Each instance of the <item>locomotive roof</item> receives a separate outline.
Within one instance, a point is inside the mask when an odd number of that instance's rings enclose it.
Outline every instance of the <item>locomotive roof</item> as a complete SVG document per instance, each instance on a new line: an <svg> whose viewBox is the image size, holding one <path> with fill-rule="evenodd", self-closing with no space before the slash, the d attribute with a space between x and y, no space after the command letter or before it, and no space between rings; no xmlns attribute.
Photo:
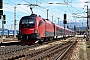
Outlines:
<svg viewBox="0 0 90 60"><path fill-rule="evenodd" d="M32 15L22 17L21 19L26 18L35 18L36 20L37 15L35 14L30 14ZM55 23L53 23L50 21L46 19L42 18L44 20L48 23L50 23L54 24ZM55 25L56 26L60 28L64 29L64 27L60 26L55 24ZM74 31L71 30L67 28L65 28L66 30L74 32ZM42 16L37 16L40 17Z"/></svg>
<svg viewBox="0 0 90 60"><path fill-rule="evenodd" d="M20 19L25 18L34 18L35 16L35 19L37 15L35 14L30 14L32 15L24 16Z"/></svg>
<svg viewBox="0 0 90 60"><path fill-rule="evenodd" d="M61 26L55 24L55 26L59 27L63 29L65 28Z"/></svg>
<svg viewBox="0 0 90 60"><path fill-rule="evenodd" d="M60 26L55 24L55 26L59 27L60 28L64 29L64 27ZM74 31L67 28L65 28L66 30L74 32Z"/></svg>

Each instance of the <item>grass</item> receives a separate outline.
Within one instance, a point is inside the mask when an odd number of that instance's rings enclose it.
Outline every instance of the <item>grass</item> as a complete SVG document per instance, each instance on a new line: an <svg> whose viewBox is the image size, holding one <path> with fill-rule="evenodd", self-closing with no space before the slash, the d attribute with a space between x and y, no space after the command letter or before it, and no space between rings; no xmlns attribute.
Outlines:
<svg viewBox="0 0 90 60"><path fill-rule="evenodd" d="M85 50L81 49L79 51L79 60L84 60L84 51Z"/></svg>
<svg viewBox="0 0 90 60"><path fill-rule="evenodd" d="M86 45L90 45L90 41L86 41Z"/></svg>
<svg viewBox="0 0 90 60"><path fill-rule="evenodd" d="M87 59L90 60L90 41L87 41L86 44L87 45L86 48L87 55Z"/></svg>

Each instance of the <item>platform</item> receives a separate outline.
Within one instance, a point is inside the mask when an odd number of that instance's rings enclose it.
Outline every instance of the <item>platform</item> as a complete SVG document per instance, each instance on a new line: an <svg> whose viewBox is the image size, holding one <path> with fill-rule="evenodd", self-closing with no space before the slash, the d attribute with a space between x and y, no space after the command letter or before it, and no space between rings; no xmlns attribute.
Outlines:
<svg viewBox="0 0 90 60"><path fill-rule="evenodd" d="M10 38L12 37L6 38L4 39L0 37L0 44L1 42L4 43L15 42L19 42L17 38Z"/></svg>
<svg viewBox="0 0 90 60"><path fill-rule="evenodd" d="M75 37L82 38L85 36L83 35L75 35Z"/></svg>

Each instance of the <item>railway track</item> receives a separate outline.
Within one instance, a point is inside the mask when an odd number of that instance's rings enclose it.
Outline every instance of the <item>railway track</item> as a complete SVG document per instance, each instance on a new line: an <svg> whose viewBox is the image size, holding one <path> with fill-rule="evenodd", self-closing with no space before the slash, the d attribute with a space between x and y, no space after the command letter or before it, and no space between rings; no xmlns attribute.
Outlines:
<svg viewBox="0 0 90 60"><path fill-rule="evenodd" d="M15 46L9 46L6 48L0 48L0 60L16 60L14 59L20 60L18 59L25 60L36 60L34 59L41 60L39 59L44 60L43 58L45 58L45 60L48 59L46 60L50 59L49 60L55 59L58 58L56 56L60 55L60 53L64 52L64 50L66 50L70 45L74 44L75 40L74 42L72 41L68 41L70 42L66 42L53 45L53 43L49 45L48 44L47 42L47 44L43 44L43 45L47 45L48 47L42 48L36 48L36 45L35 45L31 46L25 45L27 46L19 46L13 45ZM41 46L39 45L37 45L37 46ZM57 54L58 52L59 54ZM72 39L73 41L73 38ZM1 52L2 52L2 53L1 54ZM56 57L56 58L55 58L55 57Z"/></svg>
<svg viewBox="0 0 90 60"><path fill-rule="evenodd" d="M77 41L75 41L69 45L66 49L67 50L65 50L60 54L55 57L54 60L61 60L64 56L65 58L66 53L70 50L73 45L76 45Z"/></svg>
<svg viewBox="0 0 90 60"><path fill-rule="evenodd" d="M28 45L11 45L11 46L1 46L1 48L0 48L0 60L6 59L7 60L11 59L12 58L14 57L17 58L16 54L15 53L20 51L22 51L33 47L39 46L39 44L36 44L36 45L30 45L29 47ZM17 53L19 55L18 53ZM22 55L22 56L24 56ZM15 54L15 55L14 54ZM14 55L14 56L13 56ZM15 56L16 56L16 57Z"/></svg>
<svg viewBox="0 0 90 60"><path fill-rule="evenodd" d="M36 56L33 57L28 59L29 60L29 59L32 60L54 60L52 59L57 60L61 60L61 59L72 46L72 45L76 43L76 41L72 42L69 42L62 44L56 46L52 48L47 50L47 51L42 52L42 53L37 55L36 53ZM26 59L27 59L27 58L26 57Z"/></svg>
<svg viewBox="0 0 90 60"><path fill-rule="evenodd" d="M6 46L8 45L4 46L0 46L0 60L6 59L4 60L16 59L24 56L25 52L23 55L22 53L26 50L30 50L31 48L31 51L34 50L35 47L40 46L40 44L30 45L19 45L21 44L17 45L13 44L15 45L10 45ZM49 44L48 43L48 42L46 42L41 45ZM52 40L50 43L53 42ZM21 53L20 55L18 54Z"/></svg>

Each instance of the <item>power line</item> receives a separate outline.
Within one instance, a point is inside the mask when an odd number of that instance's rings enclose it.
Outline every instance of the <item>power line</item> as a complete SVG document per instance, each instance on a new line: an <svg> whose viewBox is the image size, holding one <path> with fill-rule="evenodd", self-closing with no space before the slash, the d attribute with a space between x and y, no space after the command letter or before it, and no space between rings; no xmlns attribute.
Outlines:
<svg viewBox="0 0 90 60"><path fill-rule="evenodd" d="M11 0L10 1L8 0L8 2L12 2L11 3L15 5L13 6L17 5L15 6L19 5L17 4L16 3L11 1ZM19 7L28 12L31 12L29 11L28 11L25 9L19 6Z"/></svg>
<svg viewBox="0 0 90 60"><path fill-rule="evenodd" d="M68 7L69 5L71 9L72 8L77 11L79 12L83 12L79 9L76 9L76 7L73 7L75 3L78 7L79 6L78 3L85 3L83 2L74 2L73 0L70 2L67 0L68 1L65 0L63 1L68 3Z"/></svg>
<svg viewBox="0 0 90 60"><path fill-rule="evenodd" d="M31 4L31 3L26 0L21 0L24 1ZM32 1L33 0L31 0L31 1Z"/></svg>

